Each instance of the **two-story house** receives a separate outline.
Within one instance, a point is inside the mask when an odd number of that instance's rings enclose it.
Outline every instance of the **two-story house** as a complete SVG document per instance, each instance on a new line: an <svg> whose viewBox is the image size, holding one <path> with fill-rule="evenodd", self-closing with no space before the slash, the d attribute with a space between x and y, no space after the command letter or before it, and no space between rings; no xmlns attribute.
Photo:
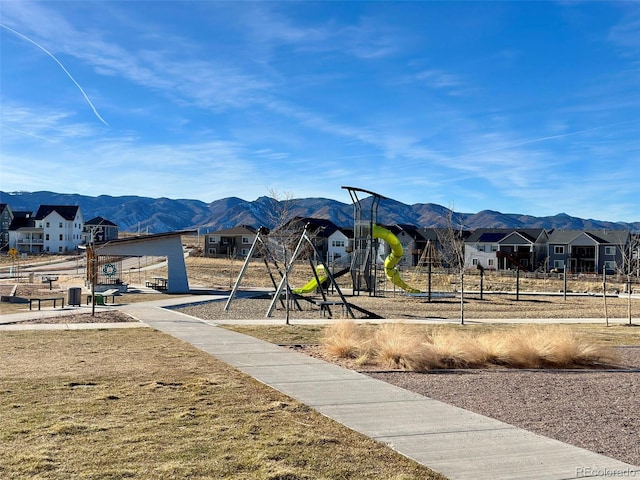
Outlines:
<svg viewBox="0 0 640 480"><path fill-rule="evenodd" d="M241 226L220 230L210 233L204 234L204 242L203 255L206 257L231 257L235 258L247 256L256 237L257 231L254 227L247 225L241 225Z"/></svg>
<svg viewBox="0 0 640 480"><path fill-rule="evenodd" d="M119 233L118 226L114 223L100 216L99 216L85 222L84 225L82 237L82 243L87 244L94 242L100 243L118 239Z"/></svg>
<svg viewBox="0 0 640 480"><path fill-rule="evenodd" d="M465 253L465 268L482 267L489 270L497 270L498 266L498 257L497 253L500 247L500 241L513 231L512 229L481 229L474 230L466 239L464 247Z"/></svg>
<svg viewBox="0 0 640 480"><path fill-rule="evenodd" d="M546 246L548 238L546 230L542 229L517 229L508 234L498 242L498 250L496 254L498 262L497 265L497 270L511 270L518 269L532 271L545 264L546 254Z"/></svg>
<svg viewBox="0 0 640 480"><path fill-rule="evenodd" d="M14 211L14 224L11 228L10 237L10 244L21 252L32 253L66 253L76 250L82 242L82 233L84 225L82 214L78 206L41 205L34 216L29 212L19 216Z"/></svg>
<svg viewBox="0 0 640 480"><path fill-rule="evenodd" d="M631 237L630 231L623 230L551 230L549 234L547 251L550 267L559 270L566 268L571 272L580 273L602 273L604 268L609 273L616 272L623 261L623 251L629 244Z"/></svg>

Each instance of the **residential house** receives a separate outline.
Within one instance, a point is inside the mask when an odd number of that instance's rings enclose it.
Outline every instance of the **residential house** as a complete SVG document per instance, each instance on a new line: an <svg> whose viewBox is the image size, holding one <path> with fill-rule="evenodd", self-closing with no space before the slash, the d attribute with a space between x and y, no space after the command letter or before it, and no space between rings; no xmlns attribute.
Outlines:
<svg viewBox="0 0 640 480"><path fill-rule="evenodd" d="M44 236L42 228L36 228L32 211L14 211L12 221L9 228L9 247L14 248L23 253L42 253L44 250Z"/></svg>
<svg viewBox="0 0 640 480"><path fill-rule="evenodd" d="M340 264L349 263L350 259L351 237L353 234L353 229L341 229L328 219L323 219L307 217L295 217L278 230L275 234L289 236L297 241L305 228L311 241L324 261L330 264Z"/></svg>
<svg viewBox="0 0 640 480"><path fill-rule="evenodd" d="M387 228L397 237L403 248L403 256L398 265L403 266L415 266L418 262L427 242L425 238L422 234L419 228L413 225L405 224L397 224L386 228ZM385 247L385 252L387 255L389 249Z"/></svg>
<svg viewBox="0 0 640 480"><path fill-rule="evenodd" d="M431 265L437 268L449 268L455 254L454 252L464 248L464 242L473 232L466 230L454 230L447 228L419 228L418 231L423 238L424 245L422 248L422 242L417 243L420 251L415 265L421 268L427 266L431 261ZM456 242L456 244L449 244L452 242ZM413 255L415 260L417 255Z"/></svg>
<svg viewBox="0 0 640 480"><path fill-rule="evenodd" d="M85 222L83 232L83 244L89 244L92 242L97 242L101 243L113 240L117 240L119 235L118 226L114 223L100 216L99 216Z"/></svg>
<svg viewBox="0 0 640 480"><path fill-rule="evenodd" d="M203 256L208 257L246 257L249 252L257 234L257 230L253 227L248 225L243 225L210 233L204 235L204 242Z"/></svg>
<svg viewBox="0 0 640 480"><path fill-rule="evenodd" d="M82 242L82 233L84 226L82 214L78 206L41 205L35 215L31 215L31 212L14 213L14 220L10 229L10 246L17 248L20 252L29 253L66 253L76 250Z"/></svg>
<svg viewBox="0 0 640 480"><path fill-rule="evenodd" d="M13 213L9 205L5 203L0 203L0 251L5 251L9 249L9 229L14 217Z"/></svg>
<svg viewBox="0 0 640 480"><path fill-rule="evenodd" d="M551 230L547 242L547 252L550 267L561 271L566 267L570 272L581 273L602 273L604 269L613 274L623 262L623 250L627 248L631 239L630 231L624 230Z"/></svg>
<svg viewBox="0 0 640 480"><path fill-rule="evenodd" d="M546 266L546 247L548 235L545 229L516 229L498 241L497 262L496 268L499 270L512 270L518 268L522 270L532 271L538 268Z"/></svg>
<svg viewBox="0 0 640 480"><path fill-rule="evenodd" d="M476 229L465 239L465 268L477 268L481 267L490 270L497 270L498 266L498 252L500 248L500 241L506 238L514 229Z"/></svg>

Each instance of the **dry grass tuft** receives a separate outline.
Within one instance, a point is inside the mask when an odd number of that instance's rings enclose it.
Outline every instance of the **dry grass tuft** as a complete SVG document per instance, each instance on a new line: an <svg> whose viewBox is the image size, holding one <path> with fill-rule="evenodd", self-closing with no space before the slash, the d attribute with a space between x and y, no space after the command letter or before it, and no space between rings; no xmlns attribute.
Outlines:
<svg viewBox="0 0 640 480"><path fill-rule="evenodd" d="M364 337L362 329L352 321L342 320L332 324L326 329L323 344L329 353L340 358L358 358L366 355L367 350L366 345L368 342Z"/></svg>
<svg viewBox="0 0 640 480"><path fill-rule="evenodd" d="M406 324L398 323L388 323L380 326L373 336L375 356L388 366L410 369L418 363L422 362L423 350L421 347L422 339L416 336Z"/></svg>
<svg viewBox="0 0 640 480"><path fill-rule="evenodd" d="M328 327L325 337L325 345L332 355L344 358L358 358L359 365L373 360L382 366L417 371L445 368L476 368L498 366L513 368L572 368L614 365L619 361L612 347L598 344L587 340L585 336L565 326L522 326L507 330L474 333L457 329L436 329L427 333L404 323L388 323L378 326L375 331L368 332L354 323L345 321Z"/></svg>

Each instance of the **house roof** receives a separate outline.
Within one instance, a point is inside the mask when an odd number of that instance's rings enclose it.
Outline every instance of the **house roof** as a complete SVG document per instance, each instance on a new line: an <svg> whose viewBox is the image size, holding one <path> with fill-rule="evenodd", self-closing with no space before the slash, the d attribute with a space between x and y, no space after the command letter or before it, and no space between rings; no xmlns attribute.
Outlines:
<svg viewBox="0 0 640 480"><path fill-rule="evenodd" d="M629 235L629 230L554 230L549 233L548 244L569 244L581 235L585 235L592 239L595 242L601 244L616 244L614 245L624 244L628 241Z"/></svg>
<svg viewBox="0 0 640 480"><path fill-rule="evenodd" d="M466 240L466 242L471 243L496 243L510 233L514 231L514 229L476 229Z"/></svg>
<svg viewBox="0 0 640 480"><path fill-rule="evenodd" d="M31 228L35 227L35 221L32 216L32 211L13 211L13 218L11 223L9 229L13 231L23 228Z"/></svg>
<svg viewBox="0 0 640 480"><path fill-rule="evenodd" d="M53 205L41 205L33 218L37 220L42 220L55 211L62 217L66 220L74 220L79 210L79 206Z"/></svg>
<svg viewBox="0 0 640 480"><path fill-rule="evenodd" d="M293 226L300 227L308 226L310 231L316 236L323 238L328 237L339 229L331 220L307 217L296 217L286 223L283 228L285 230Z"/></svg>
<svg viewBox="0 0 640 480"><path fill-rule="evenodd" d="M0 203L0 214L4 212L6 210L8 210L11 215L11 211L12 213L10 206L6 203Z"/></svg>
<svg viewBox="0 0 640 480"><path fill-rule="evenodd" d="M90 226L112 226L117 227L117 224L114 223L100 216L99 216L85 222L85 225Z"/></svg>
<svg viewBox="0 0 640 480"><path fill-rule="evenodd" d="M544 231L544 229L518 229L513 231L500 240L499 243L512 241L513 236L519 237L532 244L536 242L540 236Z"/></svg>
<svg viewBox="0 0 640 480"><path fill-rule="evenodd" d="M206 235L227 236L256 235L257 230L253 227L249 225L242 225L228 229L219 230L214 232L209 233Z"/></svg>

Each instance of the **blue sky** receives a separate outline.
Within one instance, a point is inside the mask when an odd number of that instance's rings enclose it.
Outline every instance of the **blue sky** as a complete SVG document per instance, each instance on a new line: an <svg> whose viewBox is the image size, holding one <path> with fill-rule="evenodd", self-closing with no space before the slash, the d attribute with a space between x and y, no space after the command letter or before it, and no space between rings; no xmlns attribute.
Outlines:
<svg viewBox="0 0 640 480"><path fill-rule="evenodd" d="M564 212L578 217L617 221L640 221L640 2L267 2L73 1L37 2L5 0L0 4L1 190L187 198L211 201L233 195L249 200L276 192L282 196L331 198L351 202L342 185L361 187L408 204L433 202L470 214L486 209L543 216Z"/></svg>

